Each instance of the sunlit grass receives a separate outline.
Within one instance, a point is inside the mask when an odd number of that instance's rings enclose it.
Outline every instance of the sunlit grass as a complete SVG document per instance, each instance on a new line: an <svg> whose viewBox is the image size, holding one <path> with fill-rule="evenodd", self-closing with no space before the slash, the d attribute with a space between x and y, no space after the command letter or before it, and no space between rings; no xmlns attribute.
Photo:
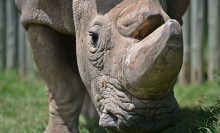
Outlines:
<svg viewBox="0 0 220 133"><path fill-rule="evenodd" d="M4 72L0 72L0 133L42 133L46 127L49 119L48 108L47 96L46 95L45 86L43 82L40 78L33 75L28 75L21 80L18 75L16 71L6 71ZM89 120L85 116L81 115L79 119L80 120L79 129L81 133L105 133L106 131L98 126L98 120Z"/></svg>
<svg viewBox="0 0 220 133"><path fill-rule="evenodd" d="M180 106L180 110L179 112L181 116L182 120L178 125L174 127L167 130L166 133L220 133L219 127L220 123L220 105L219 101L220 97L220 85L219 83L220 79L217 75L216 80L216 81L211 83L207 82L202 85L196 85L182 86L176 85L175 88L175 96Z"/></svg>
<svg viewBox="0 0 220 133"><path fill-rule="evenodd" d="M193 108L194 105L198 105L199 103L199 101L201 101L207 105L212 105L215 97L213 96L220 96L220 87L218 83L216 82L211 82L213 83L207 82L202 85L197 85L179 86L178 84L176 85L174 90L175 94L175 96L180 106L180 107L184 107Z"/></svg>

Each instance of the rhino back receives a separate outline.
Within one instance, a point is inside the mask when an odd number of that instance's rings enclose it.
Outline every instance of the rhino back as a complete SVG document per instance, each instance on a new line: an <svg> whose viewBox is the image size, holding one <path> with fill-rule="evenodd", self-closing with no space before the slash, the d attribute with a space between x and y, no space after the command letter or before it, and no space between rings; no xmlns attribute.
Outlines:
<svg viewBox="0 0 220 133"><path fill-rule="evenodd" d="M47 25L58 31L62 33L67 34L75 35L75 32L73 18L73 13L72 4L73 0L15 0L17 7L21 14L21 22L25 29L27 29L28 25L31 24L42 24Z"/></svg>

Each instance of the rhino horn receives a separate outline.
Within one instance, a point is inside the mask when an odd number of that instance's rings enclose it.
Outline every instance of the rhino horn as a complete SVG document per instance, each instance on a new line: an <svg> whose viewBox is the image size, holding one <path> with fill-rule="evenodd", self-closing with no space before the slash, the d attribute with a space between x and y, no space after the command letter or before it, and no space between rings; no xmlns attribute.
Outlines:
<svg viewBox="0 0 220 133"><path fill-rule="evenodd" d="M130 48L128 49L124 67L124 74L127 81L127 90L134 95L140 98L146 99L147 98L156 98L154 99L160 98L164 96L172 90L174 85L176 82L177 76L181 68L183 55L183 43L181 27L179 23L175 20L170 19L164 24L158 28L152 33L148 36L142 40L136 43L130 43Z"/></svg>

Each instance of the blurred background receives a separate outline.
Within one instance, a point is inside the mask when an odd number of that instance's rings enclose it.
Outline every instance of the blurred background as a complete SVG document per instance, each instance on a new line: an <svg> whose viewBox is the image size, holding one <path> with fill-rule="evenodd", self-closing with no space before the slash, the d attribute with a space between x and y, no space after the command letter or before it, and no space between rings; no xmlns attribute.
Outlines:
<svg viewBox="0 0 220 133"><path fill-rule="evenodd" d="M179 75L177 83L175 87L175 94L180 107L180 113L182 117L182 122L165 132L176 132L213 132L220 133L219 102L220 88L220 4L220 0L192 0L189 7L183 18L184 54L183 66ZM26 32L21 25L19 18L20 16L14 4L14 0L0 0L0 133L17 132L28 132L34 133L43 132L48 123L48 106L46 92L44 88L44 84L37 69L32 57ZM82 133L98 133L107 132L103 129L98 127L98 116L88 94L86 94L82 111L82 115L80 115L80 124L79 128Z"/></svg>

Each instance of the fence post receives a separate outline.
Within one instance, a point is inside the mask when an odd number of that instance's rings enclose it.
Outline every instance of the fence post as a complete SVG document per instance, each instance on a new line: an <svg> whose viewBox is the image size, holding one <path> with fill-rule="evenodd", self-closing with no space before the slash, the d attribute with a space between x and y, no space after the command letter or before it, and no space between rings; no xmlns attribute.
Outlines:
<svg viewBox="0 0 220 133"><path fill-rule="evenodd" d="M220 34L219 15L220 1L218 0L208 0L208 38L209 36L208 43L208 77L209 81L213 81L214 79L215 74L220 68L220 44L219 46L220 38Z"/></svg>
<svg viewBox="0 0 220 133"><path fill-rule="evenodd" d="M191 0L190 10L191 12L191 49L190 56L191 54L191 58L190 65L191 63L191 68L190 72L191 74L190 79L191 77L191 82L194 83L201 84L203 81L203 56L204 38L204 14L205 0Z"/></svg>
<svg viewBox="0 0 220 133"><path fill-rule="evenodd" d="M6 25L5 20L6 19L5 14L5 0L0 0L0 69L3 69L5 66L5 34L6 28L5 30Z"/></svg>
<svg viewBox="0 0 220 133"><path fill-rule="evenodd" d="M19 73L20 77L24 77L25 75L25 31L20 22L20 19L18 19L18 57L19 69ZM18 15L19 17L17 18L20 18L20 16L19 12Z"/></svg>
<svg viewBox="0 0 220 133"><path fill-rule="evenodd" d="M17 31L17 9L16 9L14 0L6 0L6 67L7 69L11 69L16 68L17 64L17 33L16 35Z"/></svg>
<svg viewBox="0 0 220 133"><path fill-rule="evenodd" d="M184 50L183 63L182 68L179 75L178 79L178 83L182 85L189 84L190 80L190 8L188 8L183 17L183 27L182 25L183 33L184 46Z"/></svg>

